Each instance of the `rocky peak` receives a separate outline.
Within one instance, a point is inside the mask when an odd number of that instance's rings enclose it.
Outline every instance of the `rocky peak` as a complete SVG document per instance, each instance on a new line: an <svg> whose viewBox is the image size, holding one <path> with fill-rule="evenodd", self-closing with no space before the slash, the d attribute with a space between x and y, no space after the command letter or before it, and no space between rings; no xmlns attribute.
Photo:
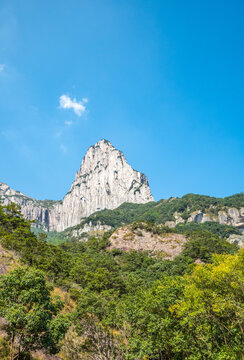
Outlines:
<svg viewBox="0 0 244 360"><path fill-rule="evenodd" d="M62 206L64 210L63 219L59 224L65 224L63 229L58 226L58 230L62 230L67 227L80 223L83 218L88 216L94 212L103 209L113 209L125 202L145 203L153 200L147 179L145 175L133 169L127 162L123 153L115 148L109 141L103 139L89 148L83 160L80 168L75 177L75 179L68 194L64 197Z"/></svg>
<svg viewBox="0 0 244 360"><path fill-rule="evenodd" d="M16 191L10 188L7 184L0 182L0 195L3 196L12 196L14 195L25 196L25 195L18 191Z"/></svg>
<svg viewBox="0 0 244 360"><path fill-rule="evenodd" d="M118 158L121 162L126 161L124 155L121 151L115 149L115 148L108 140L102 139L94 145L90 146L85 156L82 161L81 166L79 170L76 175L76 178L80 176L85 175L97 170L97 169L101 170L102 168L106 169L110 162L112 158Z"/></svg>
<svg viewBox="0 0 244 360"><path fill-rule="evenodd" d="M133 169L127 162L123 153L115 148L109 141L102 139L93 146L90 147L82 161L81 166L77 173L69 191L65 196L61 202L39 201L28 197L11 189L6 185L0 183L0 193L5 204L11 201L15 202L21 205L22 211L26 218L37 220L37 224L50 231L53 230L61 231L69 227L79 224L81 220L96 211L103 209L113 209L125 202L140 203L145 203L153 200L147 177L143 174Z"/></svg>

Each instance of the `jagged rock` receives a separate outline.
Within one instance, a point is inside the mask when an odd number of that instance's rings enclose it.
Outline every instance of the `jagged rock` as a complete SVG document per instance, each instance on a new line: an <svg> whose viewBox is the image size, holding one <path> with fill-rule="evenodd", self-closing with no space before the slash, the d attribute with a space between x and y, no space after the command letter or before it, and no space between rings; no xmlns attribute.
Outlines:
<svg viewBox="0 0 244 360"><path fill-rule="evenodd" d="M6 204L12 201L20 205L23 214L27 219L36 220L38 227L42 227L48 231L56 230L61 231L69 227L74 226L80 223L82 219L99 210L104 209L113 209L125 202L136 203L145 203L153 200L147 177L143 174L133 169L127 162L123 153L115 148L109 141L103 139L89 148L82 162L81 166L69 191L62 201L57 202L53 201L39 201L14 190L9 188L6 184L0 183L0 196L4 203Z"/></svg>
<svg viewBox="0 0 244 360"><path fill-rule="evenodd" d="M187 220L187 222L192 222L201 223L203 222L203 218L204 214L200 211L196 211L192 213L191 213L190 217Z"/></svg>
<svg viewBox="0 0 244 360"><path fill-rule="evenodd" d="M244 235L241 235L231 234L227 240L228 242L233 243L234 243L241 248L244 247Z"/></svg>
<svg viewBox="0 0 244 360"><path fill-rule="evenodd" d="M218 212L218 216L206 214L201 211L197 211L193 212L187 220L187 222L191 222L202 223L209 221L219 222L220 224L227 225L231 225L240 228L240 230L244 230L244 207L239 210L235 208L230 208L226 211L220 211Z"/></svg>
<svg viewBox="0 0 244 360"><path fill-rule="evenodd" d="M174 216L175 220L175 225L179 224L180 223L184 223L185 221L181 216L181 214L176 212L175 212L173 216Z"/></svg>
<svg viewBox="0 0 244 360"><path fill-rule="evenodd" d="M225 211L219 211L218 214L218 219L221 225L222 224L230 225L240 228L240 230L244 230L244 208L242 208L239 210L235 208L229 208L227 212Z"/></svg>

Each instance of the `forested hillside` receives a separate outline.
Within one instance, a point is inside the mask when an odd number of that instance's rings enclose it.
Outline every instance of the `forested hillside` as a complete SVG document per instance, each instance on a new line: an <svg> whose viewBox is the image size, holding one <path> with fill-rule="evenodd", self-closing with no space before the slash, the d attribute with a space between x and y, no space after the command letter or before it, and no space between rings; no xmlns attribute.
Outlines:
<svg viewBox="0 0 244 360"><path fill-rule="evenodd" d="M13 255L11 266L0 276L0 312L2 327L0 349L0 359L38 359L37 350L49 352L64 360L92 359L97 360L132 360L207 359L218 360L227 359L240 360L244 355L243 311L244 307L244 251L226 240L229 234L239 230L217 224L192 224L178 225L178 229L170 229L144 220L131 225L136 232L141 231L145 228L152 234L174 232L185 234L186 239L181 253L171 261L147 252L129 251L125 252L119 249L110 249L110 232L99 238L89 238L87 242L71 241L58 245L47 244L45 234L35 235L31 230L31 223L23 219L18 207L12 204L7 206L0 206L0 245ZM63 294L62 298L57 298L56 293ZM237 208L239 195L235 199ZM144 210L152 205L146 204Z"/></svg>
<svg viewBox="0 0 244 360"><path fill-rule="evenodd" d="M174 214L178 213L183 220L188 220L193 212L200 211L207 214L211 217L216 217L219 211L226 211L230 208L234 208L239 209L244 207L244 192L223 198L217 198L208 196L192 194L188 194L180 198L171 198L167 200L161 200L157 202L151 202L144 204L139 204L125 203L113 210L103 210L95 213L86 218L81 224L73 228L77 229L81 228L86 224L92 223L94 225L99 223L108 225L114 228L139 220L144 221L151 221L157 223L157 224L175 220Z"/></svg>

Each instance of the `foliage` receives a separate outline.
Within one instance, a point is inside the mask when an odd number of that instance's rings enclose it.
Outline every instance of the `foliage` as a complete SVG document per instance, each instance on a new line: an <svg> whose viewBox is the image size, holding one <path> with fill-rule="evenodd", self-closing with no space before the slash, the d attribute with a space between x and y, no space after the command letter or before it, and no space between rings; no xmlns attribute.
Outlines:
<svg viewBox="0 0 244 360"><path fill-rule="evenodd" d="M199 231L208 231L215 235L217 235L223 238L228 238L231 234L235 234L240 235L242 234L240 230L230 225L224 225L217 222L211 222L197 223L191 222L185 224L181 223L176 225L176 226L173 230L178 233L182 233L187 235L189 236L194 232L201 230Z"/></svg>
<svg viewBox="0 0 244 360"><path fill-rule="evenodd" d="M185 243L184 248L183 255L187 256L194 260L200 259L204 262L210 262L212 258L212 253L219 254L223 254L232 253L236 252L238 248L235 244L230 244L224 239L218 236L214 235L208 231L197 231L192 233L190 239Z"/></svg>
<svg viewBox="0 0 244 360"><path fill-rule="evenodd" d="M186 352L189 359L241 359L244 354L244 331L243 327L244 319L244 248L235 255L215 255L213 258L213 263L204 266L198 265L194 270L192 275L186 275L186 282L183 297L178 303L171 307L172 314L176 314L181 327L180 338L178 345L182 350Z"/></svg>
<svg viewBox="0 0 244 360"><path fill-rule="evenodd" d="M20 359L23 354L27 353L31 350L35 350L45 348L49 348L51 352L57 352L56 345L66 332L68 325L66 318L55 318L62 306L61 301L52 302L50 295L50 289L46 283L43 273L38 270L22 268L17 268L1 278L0 283L0 316L4 317L7 321L5 328L10 342L10 359Z"/></svg>
<svg viewBox="0 0 244 360"><path fill-rule="evenodd" d="M213 216L216 216L220 210L226 210L231 207L239 209L244 206L244 193L240 193L224 198L217 198L208 196L192 194L188 194L180 198L171 198L167 200L161 200L157 202L151 202L144 204L139 204L125 203L113 210L106 210L99 211L91 215L74 228L78 229L82 227L87 223L97 224L98 223L109 225L114 228L136 221L150 221L159 224L168 221L174 220L173 213L178 212L186 220L188 219L191 213L197 210L207 213Z"/></svg>
<svg viewBox="0 0 244 360"><path fill-rule="evenodd" d="M100 238L90 238L87 242L71 241L58 245L48 244L46 236L40 233L35 235L31 230L31 223L23 219L18 207L12 204L0 208L0 239L2 246L17 253L22 261L29 268L19 268L2 277L0 284L0 315L7 319L8 338L3 341L0 346L0 353L3 358L9 355L6 340L11 344L13 333L15 348L19 346L21 354L26 350L48 347L50 351L56 352L64 335L60 357L65 360L74 359L158 360L183 359L237 360L242 358L244 296L243 291L243 251L225 241L230 233L235 233L236 229L213 223L178 225L174 230L151 221L138 220L129 225L136 231L149 231L153 234L161 234L176 231L187 235L187 240L183 252L172 261L158 258L145 252L109 250L109 233ZM71 296L76 302L75 310L69 315L72 325L67 332L70 322L64 312L60 313L60 301L53 301L45 277L68 292L67 296ZM134 205L126 204L129 219ZM173 205L174 211L177 203L172 200L166 203L166 208ZM144 216L144 209L150 212L151 202L145 206L140 216ZM212 198L199 199L207 206ZM188 195L188 199L194 208L194 196ZM181 210L185 211L184 202L177 202L182 206ZM196 260L201 260L202 265L195 265ZM237 196L235 201L239 201L241 197ZM160 201L159 208L163 206Z"/></svg>
<svg viewBox="0 0 244 360"><path fill-rule="evenodd" d="M57 245L64 243L67 241L67 237L65 236L64 232L60 232L52 231L47 233L46 234L46 239L47 243ZM33 233L37 236L38 236L43 233L43 230L42 230L38 228L32 227L31 229Z"/></svg>
<svg viewBox="0 0 244 360"><path fill-rule="evenodd" d="M38 237L33 234L31 230L31 222L24 219L21 214L19 206L12 204L2 207L0 207L0 236L2 245L8 249L17 251L21 255L22 261L30 266L35 266L44 271L51 277L53 281L58 280L59 277L64 277L68 275L69 268L71 257L60 248L54 245L48 245L46 241L46 236L41 233Z"/></svg>

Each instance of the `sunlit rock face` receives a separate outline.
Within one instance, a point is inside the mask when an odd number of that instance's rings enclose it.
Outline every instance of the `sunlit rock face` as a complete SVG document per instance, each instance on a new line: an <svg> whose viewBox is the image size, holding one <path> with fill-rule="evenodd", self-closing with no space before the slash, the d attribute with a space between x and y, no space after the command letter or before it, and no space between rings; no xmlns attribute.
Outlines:
<svg viewBox="0 0 244 360"><path fill-rule="evenodd" d="M230 208L225 211L218 211L218 215L213 215L205 214L199 210L192 213L190 217L188 218L187 222L192 222L203 223L209 221L219 222L220 224L227 225L231 225L238 228L242 231L244 231L244 208L236 209L238 208Z"/></svg>
<svg viewBox="0 0 244 360"><path fill-rule="evenodd" d="M12 189L7 185L3 183L0 183L0 196L1 204L6 205L12 202L16 203L16 204L20 205L23 216L27 219L36 221L36 227L40 227L45 230L48 230L49 226L49 217L50 207L54 206L58 202L52 201L39 201L27 196L20 192ZM48 207L47 205L48 202Z"/></svg>
<svg viewBox="0 0 244 360"><path fill-rule="evenodd" d="M103 139L89 148L76 175L69 191L61 202L45 201L38 201L28 197L9 188L7 185L0 183L0 195L6 204L12 201L17 203L21 206L22 212L26 218L37 220L37 226L41 226L48 231L56 230L61 231L69 227L79 224L82 219L99 210L106 209L113 209L125 202L138 203L145 203L153 200L147 177L143 174L133 169L127 162L123 153L115 148L109 141Z"/></svg>
<svg viewBox="0 0 244 360"><path fill-rule="evenodd" d="M51 210L50 217L50 226L54 226L56 230L60 231L66 228L80 223L82 218L86 217L98 210L107 209L113 209L125 202L138 203L145 203L153 200L147 177L143 174L133 169L127 162L123 153L115 148L109 141L103 140L90 147L82 161L81 166L69 191L64 198L62 204L58 204ZM59 217L58 221L54 220Z"/></svg>

